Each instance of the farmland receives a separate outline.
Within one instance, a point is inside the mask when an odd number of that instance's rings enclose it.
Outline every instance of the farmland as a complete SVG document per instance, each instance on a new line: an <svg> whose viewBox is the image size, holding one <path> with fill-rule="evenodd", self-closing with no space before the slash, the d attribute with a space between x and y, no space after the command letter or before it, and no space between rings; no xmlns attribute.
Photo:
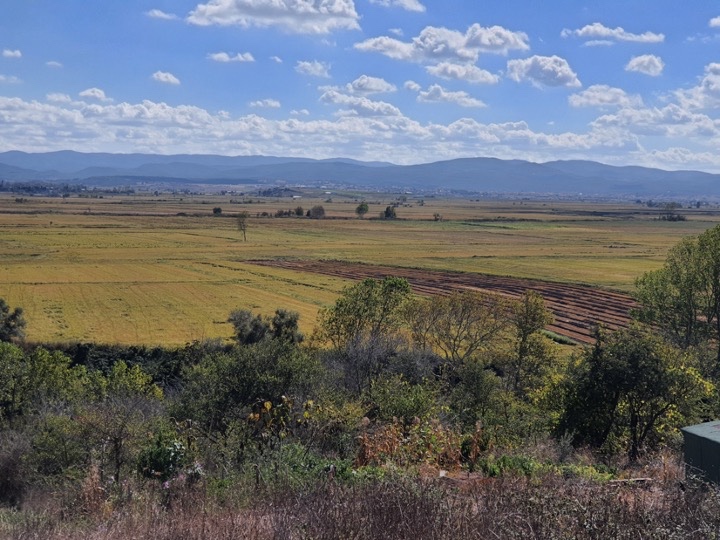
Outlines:
<svg viewBox="0 0 720 540"><path fill-rule="evenodd" d="M514 277L583 285L629 294L636 276L661 265L667 249L684 236L698 234L720 220L720 212L707 208L682 210L687 222L658 221L659 210L636 204L529 201L485 201L451 198L424 198L399 194L305 193L300 199L219 195L105 195L101 197L33 198L0 197L0 297L26 310L28 340L48 342L93 341L104 343L178 345L191 341L232 335L226 317L232 309L244 308L268 315L280 306L300 312L302 330L311 331L318 308L332 303L344 286L352 282L340 273L316 271L320 261L341 261L407 269ZM274 217L278 210L307 209L320 203L326 210L326 219ZM237 228L235 217L240 210L250 213L246 242ZM311 261L315 270L300 266L252 264L256 261ZM375 218L389 204L397 203L397 221ZM363 198L371 208L365 219L358 219L353 210Z"/></svg>

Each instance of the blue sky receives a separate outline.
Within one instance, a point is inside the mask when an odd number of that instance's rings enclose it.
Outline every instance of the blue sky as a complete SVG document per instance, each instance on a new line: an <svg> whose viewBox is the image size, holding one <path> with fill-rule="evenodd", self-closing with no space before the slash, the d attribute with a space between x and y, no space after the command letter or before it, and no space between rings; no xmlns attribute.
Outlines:
<svg viewBox="0 0 720 540"><path fill-rule="evenodd" d="M547 161L557 159L590 159L616 165L635 164L671 169L695 169L720 172L720 3L706 1L648 0L487 0L205 0L125 0L121 2L91 2L83 0L3 0L0 9L0 150L47 151L66 149L88 152L198 153L350 158L408 163L477 156Z"/></svg>

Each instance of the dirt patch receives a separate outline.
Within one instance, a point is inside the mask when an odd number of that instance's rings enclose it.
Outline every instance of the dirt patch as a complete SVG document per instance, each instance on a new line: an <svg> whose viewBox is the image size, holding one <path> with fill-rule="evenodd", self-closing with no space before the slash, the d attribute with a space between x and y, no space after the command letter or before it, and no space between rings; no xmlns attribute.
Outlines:
<svg viewBox="0 0 720 540"><path fill-rule="evenodd" d="M593 331L599 324L612 331L626 326L631 322L630 311L637 305L630 295L587 286L499 276L370 265L335 261L313 261L267 260L263 261L248 261L249 263L356 280L371 278L381 279L390 276L400 277L407 280L415 293L428 296L449 294L456 291L469 290L485 291L504 295L513 298L518 298L528 290L535 291L543 296L547 306L554 314L555 322L546 329L581 343L593 343Z"/></svg>

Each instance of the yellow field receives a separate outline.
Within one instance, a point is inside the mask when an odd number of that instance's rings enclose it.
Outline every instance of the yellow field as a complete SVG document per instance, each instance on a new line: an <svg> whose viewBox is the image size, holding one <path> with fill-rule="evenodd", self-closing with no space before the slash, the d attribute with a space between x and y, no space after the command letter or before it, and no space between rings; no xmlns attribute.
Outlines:
<svg viewBox="0 0 720 540"><path fill-rule="evenodd" d="M225 322L231 309L244 308L270 315L278 306L299 311L303 330L311 331L318 308L331 303L346 282L339 279L256 266L245 261L281 257L301 259L334 259L391 265L499 274L586 283L629 291L636 277L661 265L667 249L685 235L698 234L720 220L717 211L686 210L687 222L668 223L655 220L658 211L635 205L607 205L580 203L496 202L425 198L423 205L411 197L397 208L398 221L371 220L398 196L369 194L370 211L362 221L353 214L360 195L333 193L331 203L324 192L297 200L253 197L252 204L231 203L231 196L106 196L102 198L30 199L18 203L15 196L0 196L0 297L25 309L29 341L81 341L176 345L199 339L231 336L231 326ZM257 217L302 205L306 209L322 203L329 219ZM243 209L251 214L245 243L233 216ZM223 208L220 216L211 215L215 206ZM443 221L434 221L434 214L442 214Z"/></svg>

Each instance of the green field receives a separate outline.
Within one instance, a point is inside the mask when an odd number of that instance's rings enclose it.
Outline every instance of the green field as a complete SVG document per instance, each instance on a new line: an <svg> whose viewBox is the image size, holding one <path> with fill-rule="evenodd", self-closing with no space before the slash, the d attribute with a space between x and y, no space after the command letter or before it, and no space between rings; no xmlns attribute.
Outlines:
<svg viewBox="0 0 720 540"><path fill-rule="evenodd" d="M311 331L318 308L334 301L345 280L247 264L251 259L331 259L433 269L496 274L583 283L630 291L637 276L662 264L667 249L684 236L697 234L720 221L720 210L684 210L687 222L658 222L659 211L641 205L564 202L492 201L408 197L397 207L398 221L376 220L376 216L399 195L366 195L371 208L365 219L359 220L353 212L362 195L354 193L313 194L308 192L301 200L253 197L252 204L227 195L149 195L18 199L13 195L0 195L0 295L12 306L22 306L26 312L28 341L94 341L104 343L179 345L190 341L231 335L230 325L225 322L231 309L245 308L268 315L280 306L300 312L303 330ZM301 205L304 209L322 203L328 219L261 217ZM238 230L234 216L243 209L250 213L246 242ZM223 208L221 215L213 215L213 207Z"/></svg>

